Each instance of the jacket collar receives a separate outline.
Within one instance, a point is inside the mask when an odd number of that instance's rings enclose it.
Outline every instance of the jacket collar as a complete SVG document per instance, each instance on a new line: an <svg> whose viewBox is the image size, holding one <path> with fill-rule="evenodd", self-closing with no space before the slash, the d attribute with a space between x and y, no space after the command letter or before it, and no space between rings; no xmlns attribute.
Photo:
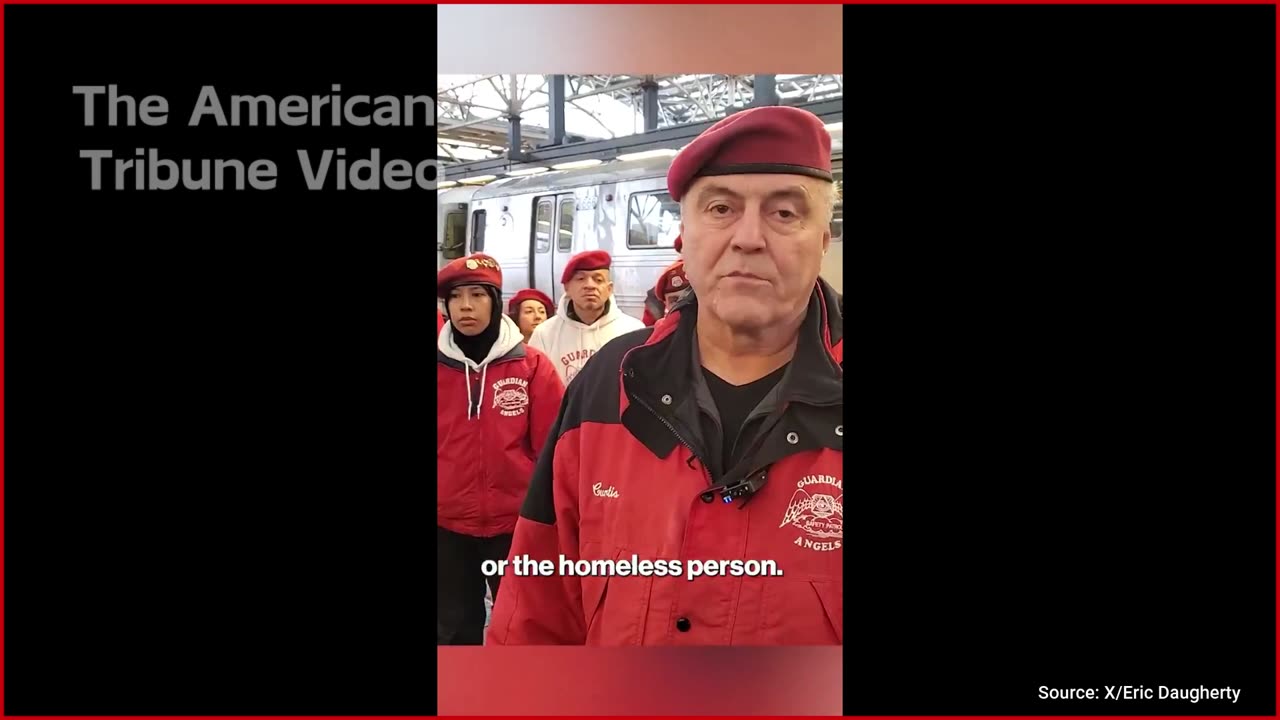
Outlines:
<svg viewBox="0 0 1280 720"><path fill-rule="evenodd" d="M620 382L620 419L634 435L660 457L668 455L682 441L701 457L707 450L698 433L698 387L702 381L695 361L697 297L691 292L657 323L647 342L627 352L622 362ZM795 354L772 400L786 413L771 434L781 438L792 437L798 440L767 451L767 455L824 447L842 451L843 375L842 357L843 321L840 296L820 278L811 296Z"/></svg>

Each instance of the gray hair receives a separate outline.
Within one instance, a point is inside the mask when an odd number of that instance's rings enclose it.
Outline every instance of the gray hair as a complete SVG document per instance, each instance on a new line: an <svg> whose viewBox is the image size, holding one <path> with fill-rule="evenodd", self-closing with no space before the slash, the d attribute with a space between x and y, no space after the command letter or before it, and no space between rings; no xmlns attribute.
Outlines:
<svg viewBox="0 0 1280 720"><path fill-rule="evenodd" d="M824 197L826 203L827 215L827 223L829 224L834 221L835 209L841 202L841 192L840 183L833 181L827 187Z"/></svg>

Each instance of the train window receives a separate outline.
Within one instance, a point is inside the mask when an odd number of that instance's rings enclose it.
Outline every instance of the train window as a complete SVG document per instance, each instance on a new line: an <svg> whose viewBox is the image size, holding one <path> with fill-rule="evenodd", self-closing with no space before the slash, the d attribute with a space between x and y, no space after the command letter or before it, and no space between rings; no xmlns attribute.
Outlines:
<svg viewBox="0 0 1280 720"><path fill-rule="evenodd" d="M553 211L551 198L538 200L535 215L534 240L534 249L536 253L545 253L550 251L550 230Z"/></svg>
<svg viewBox="0 0 1280 720"><path fill-rule="evenodd" d="M560 205L560 213L558 233L558 243L557 250L561 252L570 252L572 249L572 245L575 205L574 200L563 200Z"/></svg>
<svg viewBox="0 0 1280 720"><path fill-rule="evenodd" d="M628 248L638 248L653 249L674 247L674 241L679 234L680 214L680 203L672 201L669 194L665 192L658 193L634 194L629 198L628 209Z"/></svg>
<svg viewBox="0 0 1280 720"><path fill-rule="evenodd" d="M477 210L473 212L472 221L472 239L471 251L476 252L483 251L484 247L486 223L486 210Z"/></svg>
<svg viewBox="0 0 1280 720"><path fill-rule="evenodd" d="M465 234L466 216L464 212L451 212L446 215L446 222L444 238L442 249L442 257L446 260L452 260L462 257L465 253Z"/></svg>

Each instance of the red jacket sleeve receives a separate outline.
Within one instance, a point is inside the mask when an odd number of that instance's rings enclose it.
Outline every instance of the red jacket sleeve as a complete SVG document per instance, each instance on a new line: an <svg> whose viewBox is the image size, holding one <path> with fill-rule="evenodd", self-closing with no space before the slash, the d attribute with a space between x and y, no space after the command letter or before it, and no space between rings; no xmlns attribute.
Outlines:
<svg viewBox="0 0 1280 720"><path fill-rule="evenodd" d="M665 304L657 295L655 289L651 288L646 295L642 320L645 326L652 327L660 319L665 315Z"/></svg>
<svg viewBox="0 0 1280 720"><path fill-rule="evenodd" d="M494 605L486 642L492 645L522 645L585 644L586 624L582 607L581 579L559 573L560 556L573 561L579 560L577 488L580 428L562 434L565 408L562 404L539 457L525 502L515 528L509 560L524 556L535 562L552 560L555 572L548 576L520 576L508 565Z"/></svg>
<svg viewBox="0 0 1280 720"><path fill-rule="evenodd" d="M564 385L548 357L540 351L527 345L525 351L529 355L534 367L531 379L532 398L530 412L530 435L531 446L535 454L541 455L559 412L564 393Z"/></svg>

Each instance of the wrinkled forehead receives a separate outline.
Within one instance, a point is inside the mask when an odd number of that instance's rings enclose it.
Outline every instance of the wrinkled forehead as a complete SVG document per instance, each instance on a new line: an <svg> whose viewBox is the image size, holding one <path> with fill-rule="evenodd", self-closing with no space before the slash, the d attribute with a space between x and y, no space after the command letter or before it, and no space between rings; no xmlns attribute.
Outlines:
<svg viewBox="0 0 1280 720"><path fill-rule="evenodd" d="M601 269L585 270L577 270L570 279L570 283L575 280L584 280L588 278L608 279L610 275L610 270L606 268Z"/></svg>
<svg viewBox="0 0 1280 720"><path fill-rule="evenodd" d="M790 195L816 202L830 191L831 182L808 176L777 173L760 173L754 174L711 175L695 178L684 197L695 202L701 198L713 195L732 195L747 199L763 199L771 197L782 197Z"/></svg>

